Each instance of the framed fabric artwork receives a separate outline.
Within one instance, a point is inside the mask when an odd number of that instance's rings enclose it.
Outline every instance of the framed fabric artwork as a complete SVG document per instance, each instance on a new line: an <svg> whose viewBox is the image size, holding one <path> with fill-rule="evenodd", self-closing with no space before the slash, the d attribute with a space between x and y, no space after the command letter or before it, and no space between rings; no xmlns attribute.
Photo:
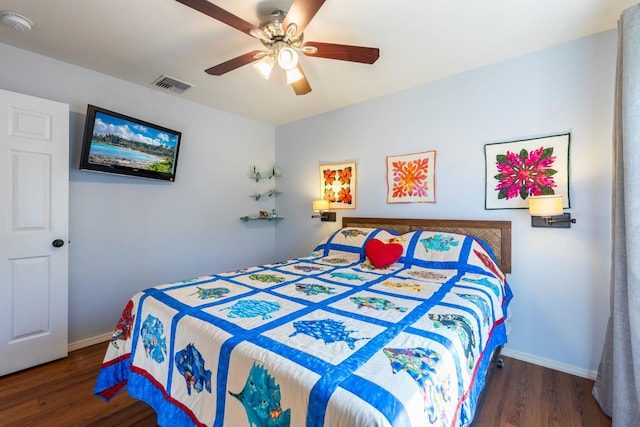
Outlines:
<svg viewBox="0 0 640 427"><path fill-rule="evenodd" d="M323 199L329 199L330 209L356 209L356 162L319 165L321 191L320 192Z"/></svg>
<svg viewBox="0 0 640 427"><path fill-rule="evenodd" d="M569 185L569 159L570 133L549 136L508 142L485 144L486 175L485 192L485 209L509 209L528 208L528 200L529 196L552 195L562 195L564 208L570 208Z"/></svg>
<svg viewBox="0 0 640 427"><path fill-rule="evenodd" d="M392 156L387 156L387 203L435 203L435 172L436 150L417 153Z"/></svg>

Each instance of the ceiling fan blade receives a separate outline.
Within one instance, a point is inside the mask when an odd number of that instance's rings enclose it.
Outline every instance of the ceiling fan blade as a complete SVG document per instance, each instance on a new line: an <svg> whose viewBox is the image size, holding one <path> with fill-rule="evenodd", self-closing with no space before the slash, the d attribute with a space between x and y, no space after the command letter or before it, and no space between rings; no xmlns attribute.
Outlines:
<svg viewBox="0 0 640 427"><path fill-rule="evenodd" d="M224 62L212 67L205 70L205 72L211 75L219 76L255 61L257 60L256 56L264 52L260 50L254 50Z"/></svg>
<svg viewBox="0 0 640 427"><path fill-rule="evenodd" d="M253 36L250 32L251 30L260 31L258 27L217 6L205 0L175 0L181 3L215 19L245 33L253 37Z"/></svg>
<svg viewBox="0 0 640 427"><path fill-rule="evenodd" d="M297 27L296 34L301 34L323 4L324 4L325 0L294 0L283 22L283 29L286 30L290 23L294 23Z"/></svg>
<svg viewBox="0 0 640 427"><path fill-rule="evenodd" d="M301 73L303 77L299 80L295 82L291 83L291 85L295 91L296 95L304 95L308 93L312 90L304 72L300 64L297 64L297 70Z"/></svg>
<svg viewBox="0 0 640 427"><path fill-rule="evenodd" d="M376 48L327 43L317 42L306 42L303 47L313 47L317 48L317 52L311 52L303 49L303 53L307 56L316 57L371 64L377 61L379 57L379 49Z"/></svg>

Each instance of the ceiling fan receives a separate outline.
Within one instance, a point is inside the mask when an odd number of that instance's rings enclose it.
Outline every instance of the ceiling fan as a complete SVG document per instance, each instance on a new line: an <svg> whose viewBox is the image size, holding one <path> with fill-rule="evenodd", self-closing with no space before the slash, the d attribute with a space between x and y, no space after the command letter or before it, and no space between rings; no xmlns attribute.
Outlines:
<svg viewBox="0 0 640 427"><path fill-rule="evenodd" d="M264 78L268 78L271 71L276 63L286 72L287 83L291 84L297 96L311 92L311 88L299 62L297 52L301 52L306 56L372 64L379 58L379 49L368 47L318 42L303 42L303 31L326 0L294 0L287 12L277 10L263 19L259 27L249 23L214 4L206 0L175 0L261 41L264 46L264 50L254 50L204 70L209 74L219 76L253 62L259 61L253 66Z"/></svg>

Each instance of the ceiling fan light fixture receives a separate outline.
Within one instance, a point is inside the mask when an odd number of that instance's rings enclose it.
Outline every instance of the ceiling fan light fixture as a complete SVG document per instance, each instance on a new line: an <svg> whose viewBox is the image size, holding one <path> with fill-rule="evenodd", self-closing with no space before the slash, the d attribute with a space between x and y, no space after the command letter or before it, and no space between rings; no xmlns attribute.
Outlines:
<svg viewBox="0 0 640 427"><path fill-rule="evenodd" d="M285 70L289 70L293 69L297 66L298 62L298 56L294 49L290 47L285 47L278 50L277 61L280 67Z"/></svg>
<svg viewBox="0 0 640 427"><path fill-rule="evenodd" d="M336 60L372 64L379 59L379 48L319 42L308 42L306 47L303 41L304 31L326 0L289 0L289 11L275 10L261 20L259 28L213 3L216 0L176 0L187 6L260 41L265 49L251 51L204 70L209 75L220 76L241 67L251 64L267 80L276 62L286 75L287 81L297 95L304 95L311 92L311 87L299 62L299 50L303 55ZM265 9L260 5L259 14Z"/></svg>
<svg viewBox="0 0 640 427"><path fill-rule="evenodd" d="M269 55L265 55L262 59L253 65L254 69L267 81L273 68L275 64L275 61L273 57Z"/></svg>
<svg viewBox="0 0 640 427"><path fill-rule="evenodd" d="M285 71L287 72L286 73L287 84L291 84L296 82L303 78L303 74L299 71L297 67Z"/></svg>

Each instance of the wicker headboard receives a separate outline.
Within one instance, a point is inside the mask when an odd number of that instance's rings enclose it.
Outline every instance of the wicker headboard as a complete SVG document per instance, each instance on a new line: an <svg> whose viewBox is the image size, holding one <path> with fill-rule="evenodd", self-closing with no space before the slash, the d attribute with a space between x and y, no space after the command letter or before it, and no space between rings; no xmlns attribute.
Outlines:
<svg viewBox="0 0 640 427"><path fill-rule="evenodd" d="M342 217L342 227L351 227L383 228L397 231L402 234L411 231L420 229L461 233L477 236L488 244L496 256L500 269L505 273L511 273L511 221L475 220L458 220L424 219L384 218Z"/></svg>

